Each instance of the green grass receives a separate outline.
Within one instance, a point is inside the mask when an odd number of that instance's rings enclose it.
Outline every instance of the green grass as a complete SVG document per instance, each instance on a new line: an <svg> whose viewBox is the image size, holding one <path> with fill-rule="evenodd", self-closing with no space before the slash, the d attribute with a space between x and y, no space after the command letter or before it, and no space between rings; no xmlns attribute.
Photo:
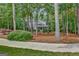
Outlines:
<svg viewBox="0 0 79 59"><path fill-rule="evenodd" d="M28 49L15 48L11 47L4 46L0 46L0 51L10 56L79 56L79 53L75 53L63 52L64 53L57 52L53 52L41 51Z"/></svg>

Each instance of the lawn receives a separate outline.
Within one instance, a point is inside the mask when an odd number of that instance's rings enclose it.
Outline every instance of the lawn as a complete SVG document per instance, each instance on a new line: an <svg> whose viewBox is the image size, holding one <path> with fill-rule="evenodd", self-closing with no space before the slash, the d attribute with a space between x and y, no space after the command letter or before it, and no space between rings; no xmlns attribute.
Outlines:
<svg viewBox="0 0 79 59"><path fill-rule="evenodd" d="M11 47L4 46L0 46L0 51L10 56L79 56L79 53L75 53L65 52L62 53L58 52L53 52L41 51L28 49L15 48Z"/></svg>

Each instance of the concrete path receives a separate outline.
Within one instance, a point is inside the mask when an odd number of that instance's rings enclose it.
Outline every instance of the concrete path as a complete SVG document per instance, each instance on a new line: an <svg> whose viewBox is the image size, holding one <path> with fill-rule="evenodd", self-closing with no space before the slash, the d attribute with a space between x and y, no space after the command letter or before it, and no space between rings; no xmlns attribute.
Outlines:
<svg viewBox="0 0 79 59"><path fill-rule="evenodd" d="M0 53L0 56L8 56L6 54Z"/></svg>
<svg viewBox="0 0 79 59"><path fill-rule="evenodd" d="M62 44L58 43L60 44L52 43L45 43L31 42L26 42L12 41L8 41L10 40L0 38L0 45L12 47L22 48L26 48L36 50L48 51L55 52L79 52L79 43L75 44Z"/></svg>

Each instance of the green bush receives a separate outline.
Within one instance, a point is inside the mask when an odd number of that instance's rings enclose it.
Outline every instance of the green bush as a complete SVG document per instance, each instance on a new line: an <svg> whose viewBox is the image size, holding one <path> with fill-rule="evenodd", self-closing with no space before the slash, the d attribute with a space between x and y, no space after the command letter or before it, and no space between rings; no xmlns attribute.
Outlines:
<svg viewBox="0 0 79 59"><path fill-rule="evenodd" d="M23 41L27 41L32 39L32 33L26 31L18 30L16 31L10 32L8 35L8 39L10 40Z"/></svg>

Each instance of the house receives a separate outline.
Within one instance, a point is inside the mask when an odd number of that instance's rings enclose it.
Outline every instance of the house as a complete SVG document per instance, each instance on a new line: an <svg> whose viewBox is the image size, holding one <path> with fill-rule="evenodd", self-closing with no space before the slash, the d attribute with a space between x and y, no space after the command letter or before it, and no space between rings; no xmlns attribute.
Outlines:
<svg viewBox="0 0 79 59"><path fill-rule="evenodd" d="M27 28L29 29L38 30L36 29L40 30L38 29L48 28L48 25L46 21L40 20L36 21L38 20L28 20L26 21L27 25Z"/></svg>
<svg viewBox="0 0 79 59"><path fill-rule="evenodd" d="M47 19L47 12L45 8L35 8L32 13L33 17L32 19L26 19L27 27L30 31L31 29L34 30L42 30L42 32L45 27L45 29L48 28ZM38 17L37 19L35 18ZM42 15L42 16L41 17L41 15Z"/></svg>

